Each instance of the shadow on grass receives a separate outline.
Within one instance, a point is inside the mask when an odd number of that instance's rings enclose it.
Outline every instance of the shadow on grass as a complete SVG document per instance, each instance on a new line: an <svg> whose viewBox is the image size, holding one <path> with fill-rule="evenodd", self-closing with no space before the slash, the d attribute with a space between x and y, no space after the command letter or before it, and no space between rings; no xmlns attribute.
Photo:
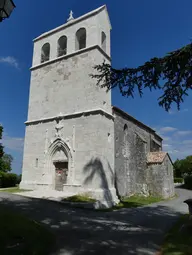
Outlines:
<svg viewBox="0 0 192 255"><path fill-rule="evenodd" d="M0 248L1 254L12 255L31 254L29 253L36 254L40 254L44 255L48 254L50 250L55 242L55 237L46 227L15 212L13 213L9 208L8 210L5 206L1 206L0 215Z"/></svg>
<svg viewBox="0 0 192 255"><path fill-rule="evenodd" d="M66 254L70 255L95 254L115 255L118 254L124 255L125 254L145 254L154 253L159 250L163 240L164 235L181 214L165 206L159 205L158 204L152 207L145 206L145 207L125 209L118 211L104 213L74 208L70 208L55 202L46 201L41 199L33 199L11 194L1 193L0 196L0 204L10 209L13 213L18 212L30 218L47 226L56 236L56 243L54 247L54 251L49 254ZM30 252L26 255L33 255Z"/></svg>
<svg viewBox="0 0 192 255"><path fill-rule="evenodd" d="M185 215L184 217L183 215L169 232L166 236L163 246L162 250L162 254L167 255L177 254L184 255L192 255L192 223L190 223L189 219L189 215Z"/></svg>

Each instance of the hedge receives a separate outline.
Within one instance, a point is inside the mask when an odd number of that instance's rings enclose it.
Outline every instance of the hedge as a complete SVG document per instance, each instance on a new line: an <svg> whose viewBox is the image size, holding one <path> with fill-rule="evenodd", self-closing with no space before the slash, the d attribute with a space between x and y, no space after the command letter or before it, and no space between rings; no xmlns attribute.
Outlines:
<svg viewBox="0 0 192 255"><path fill-rule="evenodd" d="M185 186L187 189L191 189L192 191L192 175L190 176L186 176L184 179Z"/></svg>
<svg viewBox="0 0 192 255"><path fill-rule="evenodd" d="M183 183L184 179L183 181L183 178L174 178L174 183Z"/></svg>
<svg viewBox="0 0 192 255"><path fill-rule="evenodd" d="M17 183L17 179L18 179L17 175L12 173L8 173L0 172L0 188L2 188L15 187Z"/></svg>

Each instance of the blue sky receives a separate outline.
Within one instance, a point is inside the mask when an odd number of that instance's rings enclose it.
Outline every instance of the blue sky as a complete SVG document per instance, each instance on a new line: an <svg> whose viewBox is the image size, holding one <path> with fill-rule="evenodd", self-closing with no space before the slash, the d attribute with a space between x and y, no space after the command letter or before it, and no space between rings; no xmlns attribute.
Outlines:
<svg viewBox="0 0 192 255"><path fill-rule="evenodd" d="M74 17L78 17L104 4L107 5L112 25L112 64L116 67L134 67L143 63L152 57L157 56L162 56L168 52L183 46L191 41L192 35L192 17L191 13L192 5L192 0L187 0L183 1L177 0L163 0L159 1L149 0L144 1L138 0L121 0L117 1L105 0L106 1L98 0L93 1L87 0L73 0L67 1L59 0L55 1L45 0L40 0L27 1L15 0L16 7L10 19L6 20L0 24L1 35L0 46L0 121L4 128L4 136L3 141L6 152L11 154L14 158L13 167L13 171L17 173L21 172L23 148L23 142L25 131L25 127L24 123L27 119L27 114L30 79L30 73L29 68L31 67L33 47L32 40L40 34L56 27L66 22L71 8L74 13ZM192 153L192 123L190 119L192 112L192 101L187 97L179 112L174 108L168 113L158 106L157 99L160 93L156 92L152 93L146 90L142 100L136 95L134 99L128 98L124 98L119 94L118 90L114 90L112 95L113 103L146 124L157 130L159 134L163 136L164 140L164 149L169 152L173 159L181 158Z"/></svg>

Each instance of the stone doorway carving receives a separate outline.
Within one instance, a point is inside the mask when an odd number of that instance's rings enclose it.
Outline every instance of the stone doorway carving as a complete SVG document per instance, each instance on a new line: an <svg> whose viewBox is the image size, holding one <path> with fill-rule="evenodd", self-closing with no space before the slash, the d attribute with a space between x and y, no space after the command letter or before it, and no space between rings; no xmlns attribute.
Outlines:
<svg viewBox="0 0 192 255"><path fill-rule="evenodd" d="M53 141L52 141L48 149L47 156L47 168L48 170L51 174L51 181L52 187L54 190L58 190L63 191L64 185L72 182L73 166L73 160L72 156L71 151L68 144L62 139L61 138L57 138Z"/></svg>
<svg viewBox="0 0 192 255"><path fill-rule="evenodd" d="M59 191L63 191L63 185L67 183L68 169L68 162L54 162L55 168L55 190Z"/></svg>

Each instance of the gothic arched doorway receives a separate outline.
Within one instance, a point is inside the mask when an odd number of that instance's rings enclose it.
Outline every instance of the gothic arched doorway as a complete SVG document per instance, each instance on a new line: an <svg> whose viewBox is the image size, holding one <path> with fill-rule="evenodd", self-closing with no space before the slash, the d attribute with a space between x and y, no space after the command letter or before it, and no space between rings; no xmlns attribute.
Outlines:
<svg viewBox="0 0 192 255"><path fill-rule="evenodd" d="M64 185L69 183L69 174L70 174L72 158L70 150L68 146L63 140L59 138L52 143L49 149L49 167L52 172L53 180L53 186L54 190L61 191L63 191L63 187Z"/></svg>

